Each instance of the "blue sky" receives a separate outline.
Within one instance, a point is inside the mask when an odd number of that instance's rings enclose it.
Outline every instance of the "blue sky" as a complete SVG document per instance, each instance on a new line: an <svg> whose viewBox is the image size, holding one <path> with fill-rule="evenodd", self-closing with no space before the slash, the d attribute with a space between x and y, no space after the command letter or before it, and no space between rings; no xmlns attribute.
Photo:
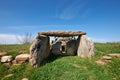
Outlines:
<svg viewBox="0 0 120 80"><path fill-rule="evenodd" d="M34 35L38 34L36 33L42 31L61 30L66 30L83 31L87 32L87 36L91 37L94 41L104 42L113 41L120 41L120 0L0 0L0 43L16 43L16 39L15 37L16 35L19 36L23 35L28 32L33 34Z"/></svg>

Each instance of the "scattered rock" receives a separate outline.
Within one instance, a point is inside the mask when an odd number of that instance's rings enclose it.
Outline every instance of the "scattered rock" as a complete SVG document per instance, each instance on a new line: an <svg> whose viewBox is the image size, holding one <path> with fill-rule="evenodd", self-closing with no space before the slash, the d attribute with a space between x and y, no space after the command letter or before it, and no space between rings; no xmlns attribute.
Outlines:
<svg viewBox="0 0 120 80"><path fill-rule="evenodd" d="M31 54L19 54L21 55L17 55L15 58L16 61L29 61L30 55Z"/></svg>
<svg viewBox="0 0 120 80"><path fill-rule="evenodd" d="M120 59L120 53L113 53L111 54L106 55L108 56L115 57L119 57Z"/></svg>
<svg viewBox="0 0 120 80"><path fill-rule="evenodd" d="M7 62L11 62L13 59L14 58L10 55L11 56L2 56L1 59L2 64L3 63Z"/></svg>
<svg viewBox="0 0 120 80"><path fill-rule="evenodd" d="M4 56L8 53L5 52L0 52L0 56Z"/></svg>
<svg viewBox="0 0 120 80"><path fill-rule="evenodd" d="M95 62L100 65L105 65L107 63L103 62L105 61L99 60Z"/></svg>
<svg viewBox="0 0 120 80"><path fill-rule="evenodd" d="M104 56L103 55L102 60L111 60L112 57L108 56Z"/></svg>
<svg viewBox="0 0 120 80"><path fill-rule="evenodd" d="M12 64L17 64L17 62L18 61L14 60L13 59Z"/></svg>
<svg viewBox="0 0 120 80"><path fill-rule="evenodd" d="M111 62L112 57L116 57L120 58L120 54L118 53L110 53L112 54L108 54L104 56L101 56L103 57L99 60L95 62L98 64L103 65L109 62Z"/></svg>
<svg viewBox="0 0 120 80"><path fill-rule="evenodd" d="M28 78L24 78L21 80L30 80Z"/></svg>

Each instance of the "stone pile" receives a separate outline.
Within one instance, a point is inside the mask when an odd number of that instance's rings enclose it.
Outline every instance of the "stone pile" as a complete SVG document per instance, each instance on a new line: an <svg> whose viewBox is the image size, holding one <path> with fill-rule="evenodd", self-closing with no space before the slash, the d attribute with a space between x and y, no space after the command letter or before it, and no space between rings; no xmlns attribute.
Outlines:
<svg viewBox="0 0 120 80"><path fill-rule="evenodd" d="M100 65L104 65L109 62L111 62L111 59L114 57L120 58L120 53L110 53L112 54L108 54L104 56L103 56L98 60L95 62Z"/></svg>
<svg viewBox="0 0 120 80"><path fill-rule="evenodd" d="M13 56L9 55L6 54L6 55L1 56L1 63L8 64L8 65L22 63L28 61L29 61L30 55L31 54L21 54L17 55L14 59Z"/></svg>

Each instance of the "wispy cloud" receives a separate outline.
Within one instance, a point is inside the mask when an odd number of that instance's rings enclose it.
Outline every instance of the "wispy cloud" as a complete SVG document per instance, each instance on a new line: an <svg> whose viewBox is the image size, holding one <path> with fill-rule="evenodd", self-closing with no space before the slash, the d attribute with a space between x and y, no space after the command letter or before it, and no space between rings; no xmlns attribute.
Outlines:
<svg viewBox="0 0 120 80"><path fill-rule="evenodd" d="M87 0L76 0L73 2L69 3L69 5L63 4L67 6L63 7L61 11L60 12L58 8L57 16L58 18L68 20L75 18L79 16L80 16L80 17L84 15L84 16L89 13L87 12L89 11L87 6L88 2ZM61 5L61 7L62 7L62 6Z"/></svg>
<svg viewBox="0 0 120 80"><path fill-rule="evenodd" d="M14 44L18 43L17 38L16 40L16 35L12 34L0 34L0 44Z"/></svg>
<svg viewBox="0 0 120 80"><path fill-rule="evenodd" d="M9 34L0 34L0 44L20 44L24 41L22 40L27 36L25 34L23 35ZM32 34L30 37L31 41L33 37L34 40L34 36Z"/></svg>

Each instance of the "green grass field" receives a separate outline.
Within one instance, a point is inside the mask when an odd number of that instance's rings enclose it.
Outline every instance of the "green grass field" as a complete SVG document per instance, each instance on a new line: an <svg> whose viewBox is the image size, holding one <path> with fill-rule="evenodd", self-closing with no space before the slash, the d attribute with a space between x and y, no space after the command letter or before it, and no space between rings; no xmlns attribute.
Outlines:
<svg viewBox="0 0 120 80"><path fill-rule="evenodd" d="M95 43L95 56L94 56L91 58L81 58L77 56L56 56L51 54L43 63L41 67L37 68L33 68L27 63L22 63L24 64L8 67L4 66L1 62L0 65L0 80L21 80L21 79L26 77L27 78L30 80L120 80L120 59L118 58L113 58L111 63L109 63L106 65L99 65L94 62L99 59L102 56L111 53L120 53L120 43ZM19 51L24 50L27 54L29 51L29 46L31 45L0 45L0 52L7 52L7 53L12 55L15 56L20 53L19 52Z"/></svg>

